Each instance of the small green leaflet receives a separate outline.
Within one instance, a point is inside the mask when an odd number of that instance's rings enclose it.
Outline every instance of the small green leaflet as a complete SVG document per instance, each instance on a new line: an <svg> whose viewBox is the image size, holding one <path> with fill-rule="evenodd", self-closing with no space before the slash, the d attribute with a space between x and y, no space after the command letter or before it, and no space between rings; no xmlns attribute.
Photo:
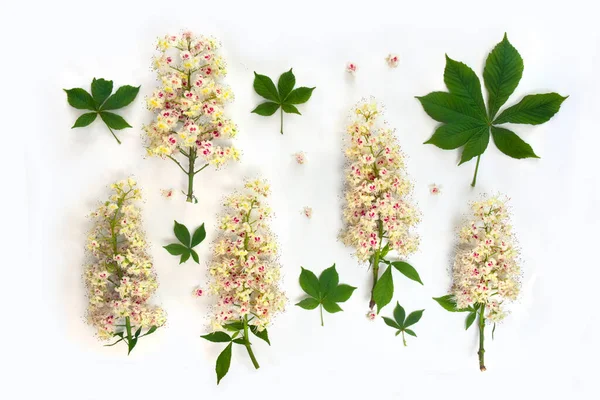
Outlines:
<svg viewBox="0 0 600 400"><path fill-rule="evenodd" d="M329 268L325 269L318 278L313 272L301 267L302 270L299 279L300 286L309 297L304 299L295 305L310 311L320 306L321 326L324 326L323 319L323 309L330 313L335 313L343 310L337 303L345 302L349 299L356 288L346 284L339 284L339 276L335 268L335 264Z"/></svg>
<svg viewBox="0 0 600 400"><path fill-rule="evenodd" d="M420 277L416 269L406 262L400 261L396 261L392 262L387 260L381 259L380 261L388 265L388 266L378 280L373 290L373 300L377 307L377 314L386 305L390 303L392 299L394 290L394 286L392 274L392 268L397 270L410 279L423 285Z"/></svg>
<svg viewBox="0 0 600 400"><path fill-rule="evenodd" d="M99 79L94 78L91 85L91 95L82 88L64 89L67 94L68 103L74 108L84 110L90 110L91 112L82 114L76 121L72 128L76 128L88 126L95 120L98 115L106 125L113 136L119 144L122 144L113 131L132 127L121 116L106 110L114 110L122 108L130 104L136 97L139 91L140 87L136 87L127 85L119 87L115 93L111 95L113 88L113 82L101 78Z"/></svg>
<svg viewBox="0 0 600 400"><path fill-rule="evenodd" d="M203 338L211 342L218 343L228 343L224 350L221 352L216 361L215 369L217 377L217 384L219 384L223 377L228 373L231 363L232 345L237 344L245 346L250 355L250 351L251 344L249 338L245 335L248 331L252 332L255 336L265 341L270 345L267 329L259 330L258 326L248 324L249 321L247 317L244 319L230 322L223 325L223 328L232 333L231 335L223 331L217 331L201 336ZM253 360L256 369L259 365Z"/></svg>
<svg viewBox="0 0 600 400"><path fill-rule="evenodd" d="M295 105L306 103L310 98L315 88L301 87L294 89L295 83L297 82L291 68L289 71L282 74L279 78L277 88L269 77L255 73L255 77L253 86L257 94L269 101L262 103L255 108L252 112L263 116L271 116L280 108L280 116L281 122L280 133L283 134L283 113L292 113L302 115Z"/></svg>
<svg viewBox="0 0 600 400"><path fill-rule="evenodd" d="M450 294L437 298L433 298L438 304L448 311L453 312L468 312L465 322L465 329L467 329L472 325L476 318L477 314L477 310L479 309L479 305L476 303L473 305L466 308L460 309L458 307L454 295Z"/></svg>
<svg viewBox="0 0 600 400"><path fill-rule="evenodd" d="M125 317L125 330L118 332L114 333L112 337L118 337L119 339L113 343L104 346L109 347L113 346L122 341L126 342L128 349L128 356L136 345L139 339L145 336L147 336L155 332L159 327L152 325L144 334L141 334L142 330L141 326L132 334L132 327L130 321L130 317Z"/></svg>
<svg viewBox="0 0 600 400"><path fill-rule="evenodd" d="M498 116L498 112L518 86L522 76L524 65L521 56L508 40L505 33L503 40L497 44L487 58L483 73L483 80L488 93L487 110L483 98L480 81L474 71L466 65L447 56L444 79L449 92L434 92L422 97L417 97L427 114L436 121L443 123L435 131L432 137L425 142L446 150L464 147L459 165L477 157L475 172L471 186L475 186L480 159L489 144L490 133L498 149L503 153L513 158L539 158L530 146L512 131L496 125L507 123L535 125L545 123L558 112L563 101L567 98L555 93L527 95L518 103L505 109Z"/></svg>
<svg viewBox="0 0 600 400"><path fill-rule="evenodd" d="M205 239L206 235L204 224L197 228L192 237L188 229L185 225L183 225L174 220L174 231L175 235L180 242L181 243L173 243L163 247L172 255L181 255L180 264L186 262L191 256L196 263L199 263L199 256L193 248L199 244Z"/></svg>
<svg viewBox="0 0 600 400"><path fill-rule="evenodd" d="M405 333L415 337L417 336L413 330L407 328L417 323L421 318L424 310L420 310L414 311L407 316L403 307L398 303L393 312L393 318L386 317L382 317L387 325L397 330L396 335L402 334L403 342L404 346L407 346L404 334Z"/></svg>

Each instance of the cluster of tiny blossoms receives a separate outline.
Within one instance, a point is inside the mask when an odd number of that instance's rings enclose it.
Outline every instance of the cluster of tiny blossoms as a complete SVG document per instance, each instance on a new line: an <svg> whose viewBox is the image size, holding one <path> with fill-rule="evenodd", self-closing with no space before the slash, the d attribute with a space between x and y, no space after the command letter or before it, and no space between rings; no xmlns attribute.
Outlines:
<svg viewBox="0 0 600 400"><path fill-rule="evenodd" d="M386 127L377 127L376 120L381 115L376 103L361 102L355 109L353 121L346 131L350 137L349 145L346 150L346 155L350 165L346 172L346 204L343 212L346 228L342 233L342 239L345 244L355 248L357 258L362 261L367 261L375 251L380 250L384 237L389 244L390 248L395 250L402 256L408 256L418 248L418 237L410 231L419 221L419 214L416 208L408 201L407 197L413 188L405 174L403 156L392 131Z"/></svg>
<svg viewBox="0 0 600 400"><path fill-rule="evenodd" d="M518 251L515 247L507 210L506 201L496 196L488 199L473 203L473 209L475 220L460 230L460 244L456 257L453 270L453 283L452 292L456 298L458 308L465 308L476 303L485 305L487 311L486 318L491 321L495 322L504 318L505 312L502 307L505 300L515 300L519 292L519 282L520 268L517 264Z"/></svg>
<svg viewBox="0 0 600 400"><path fill-rule="evenodd" d="M114 333L123 331L125 317L129 317L131 326L137 328L161 327L167 320L162 308L146 303L156 290L158 285L152 262L146 251L145 237L141 226L140 213L134 202L141 199L141 194L133 178L110 185L114 191L109 200L91 214L95 224L88 237L87 248L95 259L87 267L84 275L88 292L89 304L87 317L90 324L96 326L100 339L110 339Z"/></svg>
<svg viewBox="0 0 600 400"><path fill-rule="evenodd" d="M209 164L219 166L230 160L239 160L239 152L233 147L215 144L214 140L232 138L237 134L237 127L232 121L224 116L224 104L234 98L229 88L221 85L217 80L227 74L223 58L215 54L219 44L214 39L201 36L196 36L188 31L176 36L167 36L158 40L157 47L161 54L154 58L153 66L162 85L147 100L148 108L157 113L156 118L150 125L143 127L148 137L147 154L165 157L180 152L188 153L192 150Z"/></svg>
<svg viewBox="0 0 600 400"><path fill-rule="evenodd" d="M215 244L214 257L210 266L210 273L214 279L210 290L218 296L216 311L213 320L213 329L218 330L225 323L247 318L250 325L256 325L260 331L268 326L274 314L284 309L286 298L279 288L280 268L277 262L277 245L267 225L272 211L263 200L269 195L269 186L265 181L256 180L245 183L246 192L232 195L223 203L231 211L220 220L221 233Z"/></svg>

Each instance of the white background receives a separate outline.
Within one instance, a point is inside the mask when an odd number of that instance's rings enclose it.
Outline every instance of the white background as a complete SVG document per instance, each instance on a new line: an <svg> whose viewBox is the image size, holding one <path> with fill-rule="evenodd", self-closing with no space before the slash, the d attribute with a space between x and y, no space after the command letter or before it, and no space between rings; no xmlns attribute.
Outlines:
<svg viewBox="0 0 600 400"><path fill-rule="evenodd" d="M597 398L598 315L598 182L600 38L594 2L572 1L439 1L435 2L179 1L166 2L58 1L21 4L22 8L4 12L3 42L10 47L3 56L4 219L5 244L3 270L9 272L3 281L2 363L6 368L3 398L125 399L244 397L270 399L337 398L545 398L557 396L580 399ZM407 310L426 309L406 347L382 321L366 321L370 274L337 239L341 226L343 163L342 140L350 108L364 96L379 99L408 159L408 170L415 183L414 199L423 214L420 249L409 261L420 271L425 287L397 275L395 297ZM207 170L196 178L197 206L185 203L182 194L171 200L160 197L160 188L185 189L184 176L172 162L145 158L140 127L152 119L142 102L157 84L150 65L156 37L186 29L219 37L231 71L226 80L237 99L226 111L240 127L236 144L243 152L242 162L219 171ZM270 327L271 348L258 339L254 346L262 369L254 370L242 347L235 349L229 374L217 388L213 364L222 346L198 338L206 331L212 298L193 299L189 293L197 284L206 285L206 269L222 198L253 176L267 177L272 184L273 229L278 235L289 308ZM84 216L109 195L107 185L133 173L144 190L144 221L160 282L156 300L168 311L168 325L142 341L128 358L124 347L104 348L84 320L86 301L81 275L85 258L84 241L91 222ZM526 94L553 91L569 96L556 116L543 126L514 126L517 133L534 147L541 160L513 160L501 154L492 143L482 158L476 189L470 187L475 161L457 168L459 153L422 144L436 128L414 97L443 88L444 54L468 64L481 76L485 57L506 31L525 61L522 81L507 105L513 104ZM464 315L449 314L430 299L448 292L456 231L471 201L484 192L510 195L514 225L522 251L522 296L486 345L487 373L478 370L476 330L464 331ZM137 101L121 113L134 128L117 133L124 143L119 147L100 121L85 129L69 129L80 112L69 107L62 88L88 87L93 77L113 79L116 87L125 84L142 85ZM299 107L304 116L285 115L285 135L278 134L278 118L249 114L260 99L252 90L253 71L276 77L293 66L298 84L317 87L310 102ZM301 266L318 271L336 262L343 282L359 287L340 314L325 315L325 328L319 327L318 314L292 306L302 297L297 280ZM198 248L202 264L181 264L160 247L172 241L173 218L193 227L205 222L209 238ZM400 55L400 67L390 70L383 59L390 51ZM295 151L306 151L308 163L300 167L291 156ZM354 79L343 71L348 60L359 65ZM430 183L441 184L442 195L435 197L428 193ZM315 210L311 221L300 213L305 205Z"/></svg>

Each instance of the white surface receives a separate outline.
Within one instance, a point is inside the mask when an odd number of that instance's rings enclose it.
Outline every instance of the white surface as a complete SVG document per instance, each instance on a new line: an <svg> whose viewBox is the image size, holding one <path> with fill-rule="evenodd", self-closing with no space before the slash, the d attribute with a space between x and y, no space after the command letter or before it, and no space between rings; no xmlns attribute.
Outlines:
<svg viewBox="0 0 600 400"><path fill-rule="evenodd" d="M7 175L5 233L14 234L17 244L10 244L3 304L10 316L3 323L2 360L10 369L3 398L125 399L235 398L437 398L592 398L598 391L597 255L599 193L597 171L600 45L594 2L509 1L365 2L215 2L76 2L56 1L30 5L4 22L4 42L15 48L4 55L3 70L14 100L4 106L15 126L4 130ZM408 169L415 182L415 197L423 214L420 251L409 260L420 271L425 287L397 276L395 298L409 310L427 309L407 348L381 320L371 324L365 319L370 281L366 266L359 266L336 237L341 227L342 152L341 141L350 107L361 98L373 95L386 106L386 117L409 157ZM194 285L206 283L207 241L200 246L201 265L189 262L182 266L161 247L171 241L173 218L195 227L204 221L212 241L221 198L241 185L243 176L266 176L273 185L274 230L278 235L289 307L271 327L272 348L257 340L255 347L261 369L255 372L242 348L235 348L230 373L217 388L213 364L221 347L198 338L205 330L211 299L194 300L189 294ZM218 172L205 170L196 180L199 205L187 205L182 196L169 201L161 198L159 188L184 188L184 176L172 162L144 158L139 129L152 118L141 101L155 86L155 75L149 69L155 37L186 28L220 38L231 71L227 79L237 97L227 111L241 128L237 145L243 152L243 161ZM168 312L168 325L142 341L129 358L122 347L103 348L83 319L86 303L81 277L88 220L84 216L108 195L107 184L133 173L145 191L145 224L160 282L157 299ZM570 96L554 119L540 127L518 126L515 131L533 146L541 160L517 161L504 156L491 143L481 162L477 188L469 188L475 161L457 168L459 153L422 145L436 126L413 97L443 88L444 53L471 66L480 77L486 55L506 32L525 60L523 80L507 104L513 104L525 94L553 91ZM456 226L478 193L498 191L509 194L523 258L523 296L486 344L487 373L478 372L476 330L463 331L464 316L446 312L430 299L447 293ZM62 88L87 87L94 76L112 79L116 85L142 84L141 96L123 114L134 128L119 133L124 145L118 146L100 122L81 130L69 130L79 113L68 106ZM252 91L252 70L274 77L293 66L299 85L317 86L311 100L300 108L304 116L285 115L285 136L278 133L278 117L265 118L248 113L261 99ZM360 287L338 315L325 315L325 328L319 327L318 314L292 306L302 295L297 280L301 265L319 271L336 261L343 282ZM383 58L394 51L401 59L398 69L388 69ZM343 71L347 61L358 63L359 71L353 80ZM12 173L25 167L28 202L23 203L23 179ZM302 149L309 161L302 167L290 156ZM442 184L442 196L429 196L428 184ZM300 212L307 205L314 208L313 220L307 220ZM11 149L26 146L26 161ZM29 236L20 227L27 212Z"/></svg>

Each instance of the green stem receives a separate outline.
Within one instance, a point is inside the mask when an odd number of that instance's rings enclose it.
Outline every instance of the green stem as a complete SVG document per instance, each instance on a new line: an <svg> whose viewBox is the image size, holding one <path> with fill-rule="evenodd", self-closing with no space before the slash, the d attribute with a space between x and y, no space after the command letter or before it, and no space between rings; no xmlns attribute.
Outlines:
<svg viewBox="0 0 600 400"><path fill-rule="evenodd" d="M258 363L252 350L251 345L249 340L248 323L248 316L246 315L243 320L244 326L244 338L245 346L255 369L259 369L260 367Z"/></svg>
<svg viewBox="0 0 600 400"><path fill-rule="evenodd" d="M475 187L476 184L476 180L479 166L480 160L481 155L479 155L478 157L477 155L476 167L473 179L471 185L473 187Z"/></svg>
<svg viewBox="0 0 600 400"><path fill-rule="evenodd" d="M484 355L485 351L484 346L484 338L485 320L484 315L485 309L485 305L481 304L479 312L479 351L478 351L480 370L483 371L487 371L484 363Z"/></svg>
<svg viewBox="0 0 600 400"><path fill-rule="evenodd" d="M121 144L121 142L110 127L107 125L106 125L109 130L118 143L119 144Z"/></svg>
<svg viewBox="0 0 600 400"><path fill-rule="evenodd" d="M402 333L403 344L406 348L407 344L405 339L405 335L403 330Z"/></svg>
<svg viewBox="0 0 600 400"><path fill-rule="evenodd" d="M281 106L280 113L280 133L283 134L283 109Z"/></svg>
<svg viewBox="0 0 600 400"><path fill-rule="evenodd" d="M324 326L323 315L323 308L321 303L320 305L320 314L321 324L322 328Z"/></svg>
<svg viewBox="0 0 600 400"><path fill-rule="evenodd" d="M187 202L192 203L194 199L193 191L194 177L195 173L194 169L195 167L196 153L196 149L191 148L188 158L189 162L189 167L187 172L188 178L188 190L186 200Z"/></svg>
<svg viewBox="0 0 600 400"><path fill-rule="evenodd" d="M372 270L373 272L373 284L371 293L371 297L369 305L369 307L372 311L375 305L374 295L373 297L375 287L377 283L378 279L379 269L379 250L377 250L374 255L373 262Z"/></svg>

